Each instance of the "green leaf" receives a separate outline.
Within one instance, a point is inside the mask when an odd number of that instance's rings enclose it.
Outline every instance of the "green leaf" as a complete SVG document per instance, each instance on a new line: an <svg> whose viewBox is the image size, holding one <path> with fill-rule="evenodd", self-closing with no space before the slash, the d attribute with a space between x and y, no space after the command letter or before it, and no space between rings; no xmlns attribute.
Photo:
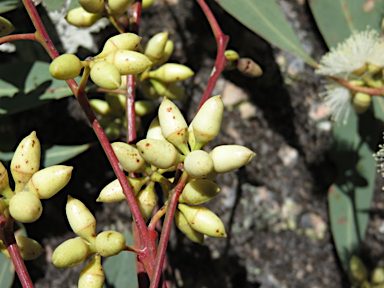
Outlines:
<svg viewBox="0 0 384 288"><path fill-rule="evenodd" d="M42 161L42 166L47 167L59 164L71 159L87 150L92 144L84 144L82 145L55 145L47 149L43 148ZM13 156L14 152L0 152L0 161L11 161Z"/></svg>
<svg viewBox="0 0 384 288"><path fill-rule="evenodd" d="M374 112L375 118L383 122L384 122L384 99L381 97L377 96L373 96L372 101L373 108Z"/></svg>
<svg viewBox="0 0 384 288"><path fill-rule="evenodd" d="M6 257L1 252L0 255L0 287L4 288L8 288L12 287L13 281L14 281L15 271L11 260Z"/></svg>
<svg viewBox="0 0 384 288"><path fill-rule="evenodd" d="M340 42L349 37L354 30L360 31L365 30L367 26L380 32L381 30L381 23L384 3L384 0L369 1L363 0L312 0L308 2L318 27L328 47L335 47Z"/></svg>
<svg viewBox="0 0 384 288"><path fill-rule="evenodd" d="M67 146L55 145L50 148L46 150L43 159L43 166L46 167L59 164L68 160L82 153L87 150L90 146L90 144L82 144L84 145Z"/></svg>
<svg viewBox="0 0 384 288"><path fill-rule="evenodd" d="M5 114L7 115L19 112L39 106L48 102L45 100L58 99L73 95L65 81L52 78L49 72L49 63L38 61L34 62L29 62L1 65L0 74L0 114ZM76 80L79 81L81 77L77 77Z"/></svg>
<svg viewBox="0 0 384 288"><path fill-rule="evenodd" d="M107 258L103 263L103 267L106 277L108 284L115 288L138 288L137 272L136 267L136 258L134 253L126 251L122 251L121 253L115 256ZM127 230L122 232L127 241L127 245L133 245L133 238L131 232Z"/></svg>
<svg viewBox="0 0 384 288"><path fill-rule="evenodd" d="M317 65L315 61L305 52L300 43L291 26L286 20L284 15L279 7L274 0L245 0L241 1L227 0L216 0L217 3L236 19L251 30L278 47L291 53L302 59L307 63L313 66Z"/></svg>
<svg viewBox="0 0 384 288"><path fill-rule="evenodd" d="M66 4L67 0L44 0L46 10L51 12L52 11L60 11L64 6L65 8ZM69 6L69 10L73 9L80 6L80 5L77 0L72 0Z"/></svg>
<svg viewBox="0 0 384 288"><path fill-rule="evenodd" d="M334 141L331 154L338 170L337 178L329 191L328 199L329 205L329 211L332 233L336 247L337 252L345 270L348 270L350 257L359 253L360 246L365 236L369 218L369 210L373 195L376 172L375 161L372 155L376 149L376 145L381 133L377 120L372 115L372 110L370 110L359 116L351 112L348 119L347 125L335 125L333 131L334 137Z"/></svg>
<svg viewBox="0 0 384 288"><path fill-rule="evenodd" d="M20 0L2 0L0 3L0 14L16 9L21 2Z"/></svg>

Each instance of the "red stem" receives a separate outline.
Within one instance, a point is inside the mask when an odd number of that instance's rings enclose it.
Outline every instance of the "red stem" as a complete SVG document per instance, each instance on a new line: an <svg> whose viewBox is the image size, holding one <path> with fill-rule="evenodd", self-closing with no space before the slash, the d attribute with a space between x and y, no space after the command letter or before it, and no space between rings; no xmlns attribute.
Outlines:
<svg viewBox="0 0 384 288"><path fill-rule="evenodd" d="M167 247L173 220L179 197L185 185L186 181L188 177L188 174L184 172L178 183L174 189L168 206L164 221L163 229L162 230L155 262L154 266L155 268L154 273L151 278L151 283L150 288L157 288L162 274L162 268L164 261Z"/></svg>
<svg viewBox="0 0 384 288"><path fill-rule="evenodd" d="M225 50L229 40L229 36L228 36L223 33L212 12L204 0L196 0L202 9L211 27L217 43L218 49L217 47L217 52L215 64L210 78L201 100L197 112L203 104L210 98L213 90L220 75L225 69L226 59L224 55Z"/></svg>
<svg viewBox="0 0 384 288"><path fill-rule="evenodd" d="M384 96L384 86L379 88L373 88L357 86L354 85L345 80L330 76L328 76L328 77L346 87L351 90L353 90L357 92L360 92L372 95L379 96Z"/></svg>
<svg viewBox="0 0 384 288"><path fill-rule="evenodd" d="M127 142L130 143L135 143L137 139L136 126L135 102L135 76L133 75L127 75L127 93L126 91L127 99L127 106L126 110L127 124Z"/></svg>
<svg viewBox="0 0 384 288"><path fill-rule="evenodd" d="M34 33L30 33L28 34L20 34L10 35L2 37L0 37L0 45L5 43L14 41L19 40L28 40L37 41L36 36Z"/></svg>

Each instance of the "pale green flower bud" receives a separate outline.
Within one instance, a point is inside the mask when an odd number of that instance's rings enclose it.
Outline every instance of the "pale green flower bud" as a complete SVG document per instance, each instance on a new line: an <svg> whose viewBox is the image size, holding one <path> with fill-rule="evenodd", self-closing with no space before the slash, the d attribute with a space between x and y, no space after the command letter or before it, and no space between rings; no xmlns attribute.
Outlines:
<svg viewBox="0 0 384 288"><path fill-rule="evenodd" d="M65 241L56 248L52 255L52 261L55 266L59 268L67 268L75 266L85 261L87 257L90 252L89 246L85 243L83 239L79 238L74 238Z"/></svg>
<svg viewBox="0 0 384 288"><path fill-rule="evenodd" d="M185 96L184 90L178 84L173 82L169 83L164 83L158 80L152 79L148 80L150 81L156 93L156 95L160 95L161 96L166 97L172 100L180 100L184 98Z"/></svg>
<svg viewBox="0 0 384 288"><path fill-rule="evenodd" d="M214 167L214 163L212 159L208 153L202 150L196 150L194 151L193 151L187 155L184 161L184 168L185 170L191 177L196 178L202 178L206 177L209 173L213 171Z"/></svg>
<svg viewBox="0 0 384 288"><path fill-rule="evenodd" d="M24 190L33 193L41 199L47 199L53 196L68 184L69 180L70 180L73 167L69 166L59 165L55 165L36 172L28 182Z"/></svg>
<svg viewBox="0 0 384 288"><path fill-rule="evenodd" d="M214 163L214 170L218 173L226 173L239 168L250 162L256 155L253 151L243 146L237 145L223 145L214 148L210 154L211 157Z"/></svg>
<svg viewBox="0 0 384 288"><path fill-rule="evenodd" d="M98 62L91 66L90 76L93 82L98 86L105 89L109 90L113 90L118 89L121 83L121 76L117 68L112 64L108 62L102 61L103 62Z"/></svg>
<svg viewBox="0 0 384 288"><path fill-rule="evenodd" d="M152 112L157 108L157 104L155 102L147 100L137 100L139 101L135 101L135 112L137 116L141 117L146 115Z"/></svg>
<svg viewBox="0 0 384 288"><path fill-rule="evenodd" d="M12 159L11 166L11 172L16 186L15 188L15 192L21 191L32 176L32 175L38 171L40 163L40 159L41 149L39 140L36 136L36 132L32 132L29 136L25 137L20 143L17 148Z"/></svg>
<svg viewBox="0 0 384 288"><path fill-rule="evenodd" d="M152 62L144 55L138 52L127 50L116 50L108 55L104 60L114 65L120 73L121 75L125 75L138 74L142 72L152 65Z"/></svg>
<svg viewBox="0 0 384 288"><path fill-rule="evenodd" d="M126 106L126 95L121 94L107 93L106 92L105 98L111 110L111 113L116 116L120 118L121 117L125 114Z"/></svg>
<svg viewBox="0 0 384 288"><path fill-rule="evenodd" d="M108 257L116 255L120 253L126 246L126 240L124 236L120 233L115 231L105 231L98 234L95 241L95 249L97 253L104 257Z"/></svg>
<svg viewBox="0 0 384 288"><path fill-rule="evenodd" d="M69 11L65 18L68 23L77 27L90 27L100 19L103 17L102 14L98 14L90 13L86 11L82 7L78 7Z"/></svg>
<svg viewBox="0 0 384 288"><path fill-rule="evenodd" d="M109 12L111 14L120 15L126 13L128 9L131 5L133 2L133 0L108 0Z"/></svg>
<svg viewBox="0 0 384 288"><path fill-rule="evenodd" d="M121 125L119 124L114 122L109 122L105 128L105 133L108 139L108 140L112 141L116 140L120 137L121 133Z"/></svg>
<svg viewBox="0 0 384 288"><path fill-rule="evenodd" d="M14 194L9 185L9 179L7 170L4 166L2 162L0 160L0 195L2 195L7 198L11 198ZM2 212L0 209L0 216Z"/></svg>
<svg viewBox="0 0 384 288"><path fill-rule="evenodd" d="M352 101L354 109L357 114L361 114L365 112L370 106L372 101L372 95L367 94L367 93L358 92L353 96L353 100Z"/></svg>
<svg viewBox="0 0 384 288"><path fill-rule="evenodd" d="M156 63L156 61L160 59L162 57L165 46L168 39L169 33L167 32L160 32L162 33L158 33L150 38L145 48L144 53L152 62Z"/></svg>
<svg viewBox="0 0 384 288"><path fill-rule="evenodd" d="M10 200L9 205L9 211L12 217L16 220L23 223L30 223L35 221L41 216L43 209L40 199L34 194L26 191L16 193Z"/></svg>
<svg viewBox="0 0 384 288"><path fill-rule="evenodd" d="M166 63L160 67L156 70L150 71L149 74L150 77L161 81L166 83L171 82L183 81L189 78L194 75L194 72L188 67L184 65L172 63Z"/></svg>
<svg viewBox="0 0 384 288"><path fill-rule="evenodd" d="M227 236L223 222L221 221L219 217L207 208L203 207L190 206L183 204L178 204L178 208L183 214L187 221L191 226L192 228L201 233L211 237L225 237Z"/></svg>
<svg viewBox="0 0 384 288"><path fill-rule="evenodd" d="M134 147L126 143L122 142L116 142L111 144L112 147L124 171L129 172L135 173L142 172L145 167L145 161L140 155L139 151Z"/></svg>
<svg viewBox="0 0 384 288"><path fill-rule="evenodd" d="M103 188L98 197L96 200L98 202L110 203L119 202L125 200L126 200L126 198L123 192L123 190L118 179L116 179ZM149 178L147 176L139 178L135 178L127 177L128 182L135 196L140 191L143 185L147 182Z"/></svg>
<svg viewBox="0 0 384 288"><path fill-rule="evenodd" d="M137 35L133 33L123 33L125 34L120 34L112 37L108 39L104 45L102 52L98 55L93 58L103 58L107 56L113 52L117 50L129 50L134 51L138 47L140 42L142 38Z"/></svg>
<svg viewBox="0 0 384 288"><path fill-rule="evenodd" d="M167 141L160 140L154 139L143 139L137 143L137 147L139 151L141 156L149 163L154 166L158 168L166 169L171 167L182 161L183 157L179 154L174 145L173 145Z"/></svg>
<svg viewBox="0 0 384 288"><path fill-rule="evenodd" d="M232 50L226 50L224 54L225 58L226 56L227 61L235 61L239 59L240 58L238 53L236 51Z"/></svg>
<svg viewBox="0 0 384 288"><path fill-rule="evenodd" d="M175 213L175 221L176 225L183 234L192 241L196 243L198 243L202 245L204 244L204 234L201 233L193 229L186 219L185 217L180 211L176 210Z"/></svg>
<svg viewBox="0 0 384 288"><path fill-rule="evenodd" d="M196 140L194 135L193 128L193 119L192 121L188 127L187 134L188 143L192 152L193 150L194 152L195 148Z"/></svg>
<svg viewBox="0 0 384 288"><path fill-rule="evenodd" d="M352 283L358 285L365 281L368 277L368 272L364 264L358 256L353 255L350 260L349 265L349 272L351 280Z"/></svg>
<svg viewBox="0 0 384 288"><path fill-rule="evenodd" d="M149 127L147 132L146 139L153 139L162 140L166 141L162 133L161 127L159 122L158 117L157 117L153 119Z"/></svg>
<svg viewBox="0 0 384 288"><path fill-rule="evenodd" d="M157 201L156 195L154 191L154 186L155 182L151 181L142 191L140 191L136 197L137 202L142 215L145 221L147 222L150 218L155 207L156 207Z"/></svg>
<svg viewBox="0 0 384 288"><path fill-rule="evenodd" d="M219 134L223 116L224 106L220 95L209 98L205 103L204 103L194 118L192 124L194 136L196 142L194 148L194 150L202 149L200 148Z"/></svg>
<svg viewBox="0 0 384 288"><path fill-rule="evenodd" d="M54 59L51 63L49 67L49 71L52 77L56 79L63 80L73 79L74 78L80 75L80 73L83 67L83 65L80 60L76 55L72 54L63 54L58 57Z"/></svg>
<svg viewBox="0 0 384 288"><path fill-rule="evenodd" d="M105 101L100 99L92 99L89 101L92 108L99 114L104 116L110 113L110 108L109 104Z"/></svg>
<svg viewBox="0 0 384 288"><path fill-rule="evenodd" d="M156 62L156 65L160 66L161 65L168 61L174 50L174 44L172 40L167 40L166 44L163 51L161 58Z"/></svg>
<svg viewBox="0 0 384 288"><path fill-rule="evenodd" d="M146 79L148 80L144 80L141 84L140 89L144 97L150 99L155 100L159 98L160 96L156 91L152 84L150 80Z"/></svg>
<svg viewBox="0 0 384 288"><path fill-rule="evenodd" d="M12 33L15 29L13 25L10 21L5 18L1 16L0 17L0 37L3 36L5 36Z"/></svg>
<svg viewBox="0 0 384 288"><path fill-rule="evenodd" d="M101 256L97 254L96 253L93 257L91 262L84 268L80 274L77 288L102 288L105 280L105 277L103 269L101 263Z"/></svg>
<svg viewBox="0 0 384 288"><path fill-rule="evenodd" d="M384 267L376 267L372 273L371 280L372 280L372 284L384 284Z"/></svg>
<svg viewBox="0 0 384 288"><path fill-rule="evenodd" d="M93 244L96 236L95 228L96 224L96 219L88 209L81 201L70 196L68 196L66 207L66 213L68 221L74 233L88 241L89 243Z"/></svg>
<svg viewBox="0 0 384 288"><path fill-rule="evenodd" d="M142 9L145 9L151 7L154 2L154 0L142 0Z"/></svg>
<svg viewBox="0 0 384 288"><path fill-rule="evenodd" d="M167 98L165 96L159 108L158 116L163 135L166 139L168 141L177 147L183 154L188 154L189 150L187 143L187 131L188 127L186 122L183 116L177 106L171 101Z"/></svg>
<svg viewBox="0 0 384 288"><path fill-rule="evenodd" d="M37 258L43 254L44 250L40 244L35 240L31 239L31 238L20 235L16 235L15 237L17 245L19 249L21 256L23 260L33 260ZM8 258L11 258L9 253L6 248L3 244L1 240L0 241L0 248L1 252Z"/></svg>
<svg viewBox="0 0 384 288"><path fill-rule="evenodd" d="M105 7L104 0L78 0L79 3L84 9L85 10L90 13L99 13L103 12Z"/></svg>
<svg viewBox="0 0 384 288"><path fill-rule="evenodd" d="M198 179L190 181L186 184L178 200L181 203L186 203L192 205L198 205L208 201L215 197L219 193L220 189L217 184L209 180L203 179Z"/></svg>

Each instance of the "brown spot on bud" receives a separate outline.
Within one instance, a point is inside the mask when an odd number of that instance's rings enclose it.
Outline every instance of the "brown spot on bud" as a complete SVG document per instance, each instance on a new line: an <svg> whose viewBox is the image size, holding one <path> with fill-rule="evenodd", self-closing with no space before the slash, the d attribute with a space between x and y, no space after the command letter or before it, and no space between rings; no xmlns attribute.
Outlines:
<svg viewBox="0 0 384 288"><path fill-rule="evenodd" d="M145 146L147 147L150 146L149 142L148 144L147 142Z"/></svg>

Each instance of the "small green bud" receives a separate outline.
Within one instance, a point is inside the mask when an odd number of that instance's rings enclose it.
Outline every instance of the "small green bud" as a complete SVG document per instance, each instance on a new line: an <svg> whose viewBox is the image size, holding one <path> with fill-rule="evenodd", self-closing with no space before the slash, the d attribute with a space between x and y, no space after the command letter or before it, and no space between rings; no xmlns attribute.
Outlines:
<svg viewBox="0 0 384 288"><path fill-rule="evenodd" d="M154 186L155 182L151 181L142 191L140 191L136 197L137 202L140 210L145 221L147 222L150 218L154 209L156 206L157 202L156 195L154 191Z"/></svg>
<svg viewBox="0 0 384 288"><path fill-rule="evenodd" d="M227 235L225 231L224 225L218 216L211 211L207 208L203 207L190 206L183 204L178 204L178 208L183 214L186 219L193 229L201 233L211 237L226 237Z"/></svg>
<svg viewBox="0 0 384 288"><path fill-rule="evenodd" d="M227 61L235 61L239 59L240 58L238 53L236 51L232 50L226 50L224 54L225 58L226 56Z"/></svg>
<svg viewBox="0 0 384 288"><path fill-rule="evenodd" d="M175 165L181 161L183 157L179 154L174 145L173 145L167 141L160 140L154 139L143 139L137 143L137 147L139 151L141 156L149 163L153 165L158 168L166 169L171 167Z"/></svg>
<svg viewBox="0 0 384 288"><path fill-rule="evenodd" d="M92 260L81 272L79 278L78 284L77 288L102 288L105 280L105 277L103 269L101 263L101 256L97 254L95 254L92 259Z"/></svg>
<svg viewBox="0 0 384 288"><path fill-rule="evenodd" d="M113 90L118 89L121 83L121 76L118 70L113 64L103 61L102 62L98 62L93 65L90 72L90 76L93 82L98 86L105 89L109 90Z"/></svg>
<svg viewBox="0 0 384 288"><path fill-rule="evenodd" d="M208 153L202 150L197 150L193 151L187 155L184 161L184 168L187 173L193 178L202 178L206 177L209 173L213 171L214 167L214 163L212 159Z"/></svg>
<svg viewBox="0 0 384 288"><path fill-rule="evenodd" d="M95 241L95 248L97 253L104 257L108 257L113 256L118 254L125 248L126 244L126 240L124 236L120 233L115 231L105 231L98 234Z"/></svg>
<svg viewBox="0 0 384 288"><path fill-rule="evenodd" d="M112 141L116 140L120 137L121 133L121 125L119 124L114 122L109 122L105 128L105 133L108 139L108 140Z"/></svg>
<svg viewBox="0 0 384 288"><path fill-rule="evenodd" d="M40 142L36 136L36 132L32 132L29 136L25 137L20 143L17 148L12 159L11 166L11 172L16 186L15 188L15 192L21 191L32 176L32 175L38 171L40 163L40 157L41 153Z"/></svg>
<svg viewBox="0 0 384 288"><path fill-rule="evenodd" d="M190 181L186 184L181 195L180 196L178 201L181 203L186 203L192 205L198 205L208 201L215 197L219 193L220 189L217 184L209 180L203 179L198 179Z"/></svg>
<svg viewBox="0 0 384 288"><path fill-rule="evenodd" d="M72 54L63 54L53 60L49 67L49 71L52 77L56 79L63 80L67 80L72 79L80 75L81 69L82 71L83 66L80 60L76 55Z"/></svg>
<svg viewBox="0 0 384 288"><path fill-rule="evenodd" d="M79 3L84 9L85 10L90 13L101 13L103 12L105 7L104 0L78 0Z"/></svg>
<svg viewBox="0 0 384 288"><path fill-rule="evenodd" d="M182 233L192 241L196 243L198 243L202 245L204 244L204 234L201 233L193 229L186 219L185 217L180 211L176 210L175 213L175 223Z"/></svg>
<svg viewBox="0 0 384 288"><path fill-rule="evenodd" d="M152 83L153 88L158 96L156 97L157 99L159 95L165 97L166 97L172 100L182 100L185 96L184 90L178 84L173 82L169 83L164 83L158 80L152 79L150 79L151 85Z"/></svg>
<svg viewBox="0 0 384 288"><path fill-rule="evenodd" d="M98 202L111 203L118 202L126 200L126 198L123 192L122 188L118 179L116 179L104 187L96 200ZM135 196L140 191L143 185L147 182L149 178L146 176L147 177L135 178L127 177L128 182Z"/></svg>
<svg viewBox="0 0 384 288"><path fill-rule="evenodd" d="M99 99L92 99L89 101L92 108L99 114L104 116L110 113L110 107L106 101Z"/></svg>
<svg viewBox="0 0 384 288"><path fill-rule="evenodd" d="M23 223L30 223L36 221L41 216L43 209L40 199L34 194L26 191L16 193L10 200L9 205L9 211L12 217L16 220Z"/></svg>
<svg viewBox="0 0 384 288"><path fill-rule="evenodd" d="M157 117L153 119L149 127L147 132L146 139L153 139L162 140L166 141L166 140L163 135L162 132L158 117Z"/></svg>
<svg viewBox="0 0 384 288"><path fill-rule="evenodd" d="M361 114L365 112L370 106L372 101L372 95L366 94L368 93L357 92L353 97L353 105L354 109L357 114Z"/></svg>
<svg viewBox="0 0 384 288"><path fill-rule="evenodd" d="M110 93L105 94L105 98L108 104L111 109L111 113L116 116L120 118L121 117L125 114L126 106L126 95Z"/></svg>
<svg viewBox="0 0 384 288"><path fill-rule="evenodd" d="M127 12L128 8L130 7L133 2L133 0L108 0L109 12L110 14L121 15Z"/></svg>
<svg viewBox="0 0 384 288"><path fill-rule="evenodd" d="M151 7L154 2L154 0L142 0L142 9L145 9Z"/></svg>
<svg viewBox="0 0 384 288"><path fill-rule="evenodd" d="M90 252L89 246L86 244L82 238L74 238L65 241L57 247L52 255L52 261L55 266L59 268L67 268L75 266L85 261L87 257Z"/></svg>
<svg viewBox="0 0 384 288"><path fill-rule="evenodd" d="M372 273L371 280L372 284L384 284L384 267L376 267Z"/></svg>
<svg viewBox="0 0 384 288"><path fill-rule="evenodd" d="M47 199L53 196L63 188L67 185L71 177L71 173L74 167L69 166L59 165L55 165L39 171L33 175L23 190L28 191L34 194L41 199Z"/></svg>
<svg viewBox="0 0 384 288"><path fill-rule="evenodd" d="M141 73L153 64L146 56L138 52L127 50L116 50L108 55L104 60L114 65L117 69L121 75L126 75L137 74Z"/></svg>
<svg viewBox="0 0 384 288"><path fill-rule="evenodd" d="M168 39L169 32L162 32L161 33L157 33L157 34L150 38L145 48L144 53L152 62L156 63L156 61L160 59L162 57L165 46Z"/></svg>
<svg viewBox="0 0 384 288"><path fill-rule="evenodd" d="M150 77L167 83L172 82L183 81L189 78L194 75L194 72L188 67L184 65L172 63L166 63L156 70L150 71L149 74Z"/></svg>
<svg viewBox="0 0 384 288"><path fill-rule="evenodd" d="M141 117L146 115L152 112L157 108L157 104L155 102L147 100L137 100L139 101L135 101L135 112L137 116Z"/></svg>
<svg viewBox="0 0 384 288"><path fill-rule="evenodd" d="M130 50L135 51L138 46L141 40L141 37L133 33L124 33L112 37L108 39L104 45L102 52L98 55L93 58L103 58L107 56L113 52L117 50Z"/></svg>
<svg viewBox="0 0 384 288"><path fill-rule="evenodd" d="M250 162L256 155L253 151L243 146L237 145L223 145L214 148L211 152L210 155L212 158L214 165L214 170L218 173L226 173L239 168Z"/></svg>
<svg viewBox="0 0 384 288"><path fill-rule="evenodd" d="M148 80L148 79L142 82L140 86L140 89L144 97L148 99L155 100L161 97L156 91L151 82L152 79Z"/></svg>
<svg viewBox="0 0 384 288"><path fill-rule="evenodd" d="M177 147L182 153L187 154L189 153L189 149L187 143L187 133L188 127L186 122L183 116L177 106L171 101L167 98L165 96L159 108L158 116L163 135L166 139L168 141Z"/></svg>
<svg viewBox="0 0 384 288"><path fill-rule="evenodd" d="M102 14L96 14L87 12L83 7L79 7L69 11L65 18L69 24L70 24L77 27L90 27L100 19L103 17Z"/></svg>
<svg viewBox="0 0 384 288"><path fill-rule="evenodd" d="M140 155L139 151L134 147L126 143L122 142L116 142L111 144L112 147L124 171L128 172L133 173L143 172L143 169L145 169L145 161Z"/></svg>
<svg viewBox="0 0 384 288"><path fill-rule="evenodd" d="M68 221L74 233L75 233L82 238L86 239L89 243L93 244L96 236L95 228L96 224L96 219L88 209L81 201L70 196L68 196L66 207L66 213Z"/></svg>
<svg viewBox="0 0 384 288"><path fill-rule="evenodd" d="M172 54L174 49L174 44L172 40L167 40L166 44L163 51L161 58L155 63L159 66L167 62Z"/></svg>
<svg viewBox="0 0 384 288"><path fill-rule="evenodd" d="M193 131L195 140L194 150L200 149L208 142L218 135L221 125L223 116L224 106L220 95L212 97L205 102L200 109L194 118L192 122Z"/></svg>
<svg viewBox="0 0 384 288"><path fill-rule="evenodd" d="M368 273L366 268L364 264L358 256L353 255L350 260L349 265L349 270L351 281L353 284L357 284L358 285L364 282L368 277Z"/></svg>
<svg viewBox="0 0 384 288"><path fill-rule="evenodd" d="M5 36L11 34L15 29L13 25L10 21L5 18L1 16L0 17L0 37L3 36Z"/></svg>

